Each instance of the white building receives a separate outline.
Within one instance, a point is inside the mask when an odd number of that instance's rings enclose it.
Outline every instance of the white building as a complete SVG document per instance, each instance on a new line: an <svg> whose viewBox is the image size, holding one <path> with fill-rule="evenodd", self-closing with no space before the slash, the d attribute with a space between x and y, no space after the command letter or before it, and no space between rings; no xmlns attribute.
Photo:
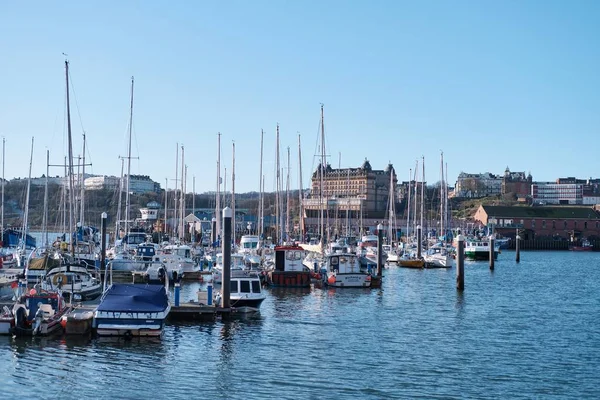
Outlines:
<svg viewBox="0 0 600 400"><path fill-rule="evenodd" d="M566 183L544 182L537 182L532 184L531 191L532 200L534 204L565 204L576 205L583 204L583 184L579 183Z"/></svg>
<svg viewBox="0 0 600 400"><path fill-rule="evenodd" d="M478 198L483 197L500 195L502 192L502 177L487 172L482 174L472 174L461 172L457 179L454 192L456 197Z"/></svg>

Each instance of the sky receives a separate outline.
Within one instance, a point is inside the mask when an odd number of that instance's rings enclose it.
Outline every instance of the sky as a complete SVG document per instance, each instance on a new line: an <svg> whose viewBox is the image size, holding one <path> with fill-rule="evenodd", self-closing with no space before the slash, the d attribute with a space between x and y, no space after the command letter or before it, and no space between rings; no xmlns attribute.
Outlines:
<svg viewBox="0 0 600 400"><path fill-rule="evenodd" d="M298 135L301 139L303 187L307 187L318 162L320 105L324 104L326 154L333 167L359 167L367 158L374 169L383 169L392 162L401 180L407 180L416 160L424 156L427 182L440 180L440 155L443 150L451 185L460 172L501 174L506 170L531 172L535 181L552 181L560 177L600 177L600 99L600 1L340 1L286 0L222 1L110 1L6 2L0 3L0 135L6 139L5 178L28 177L31 140L34 136L33 177L46 173L46 151L50 151L50 164L61 165L67 152L64 52L70 63L73 156L81 156L83 131L86 135L86 172L120 176L122 156L127 155L131 76L135 76L131 173L148 175L163 186L175 184L177 148L184 147L188 192L216 191L217 133L221 133L221 174L231 190L232 148L235 142L235 191L259 191L261 129L265 131L263 172L266 192L275 190L275 129L279 123L282 175L288 175L287 148L290 147L290 189L299 188ZM51 167L50 176L63 175L63 167Z"/></svg>

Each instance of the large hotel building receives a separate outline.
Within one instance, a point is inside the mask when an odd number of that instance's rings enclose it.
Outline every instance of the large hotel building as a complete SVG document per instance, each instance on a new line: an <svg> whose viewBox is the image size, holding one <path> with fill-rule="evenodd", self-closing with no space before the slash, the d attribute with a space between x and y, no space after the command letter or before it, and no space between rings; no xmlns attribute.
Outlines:
<svg viewBox="0 0 600 400"><path fill-rule="evenodd" d="M367 159L359 168L333 169L328 163L324 169L319 165L313 175L310 196L303 201L305 221L305 231L316 235L319 231L321 209L325 218L324 226L329 227L327 233L331 236L343 236L349 234L358 236L367 231L374 232L378 223L386 224L389 208L390 192L394 201L397 178L392 164L388 164L385 170L373 170Z"/></svg>

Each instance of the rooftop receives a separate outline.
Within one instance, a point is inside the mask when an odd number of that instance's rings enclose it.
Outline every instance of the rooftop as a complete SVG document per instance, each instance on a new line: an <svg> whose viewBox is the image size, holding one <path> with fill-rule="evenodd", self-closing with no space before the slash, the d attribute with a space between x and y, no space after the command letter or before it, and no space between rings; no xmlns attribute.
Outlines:
<svg viewBox="0 0 600 400"><path fill-rule="evenodd" d="M521 218L559 219L596 219L600 220L600 215L591 207L544 206L528 207L530 206L495 206L481 205L488 216L498 217Z"/></svg>

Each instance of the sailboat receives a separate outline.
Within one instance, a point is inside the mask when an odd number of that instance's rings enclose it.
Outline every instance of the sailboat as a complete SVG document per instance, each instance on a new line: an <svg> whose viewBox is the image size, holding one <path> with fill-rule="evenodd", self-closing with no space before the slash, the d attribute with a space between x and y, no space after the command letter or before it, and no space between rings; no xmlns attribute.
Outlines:
<svg viewBox="0 0 600 400"><path fill-rule="evenodd" d="M453 263L453 259L445 245L445 241L443 241L430 247L424 257L426 268L451 268ZM441 238L445 237L445 224L444 226L445 218L444 219L445 196L446 192L444 188L446 184L444 177L444 172L443 151L441 154L441 176L442 178L440 182L440 226Z"/></svg>

